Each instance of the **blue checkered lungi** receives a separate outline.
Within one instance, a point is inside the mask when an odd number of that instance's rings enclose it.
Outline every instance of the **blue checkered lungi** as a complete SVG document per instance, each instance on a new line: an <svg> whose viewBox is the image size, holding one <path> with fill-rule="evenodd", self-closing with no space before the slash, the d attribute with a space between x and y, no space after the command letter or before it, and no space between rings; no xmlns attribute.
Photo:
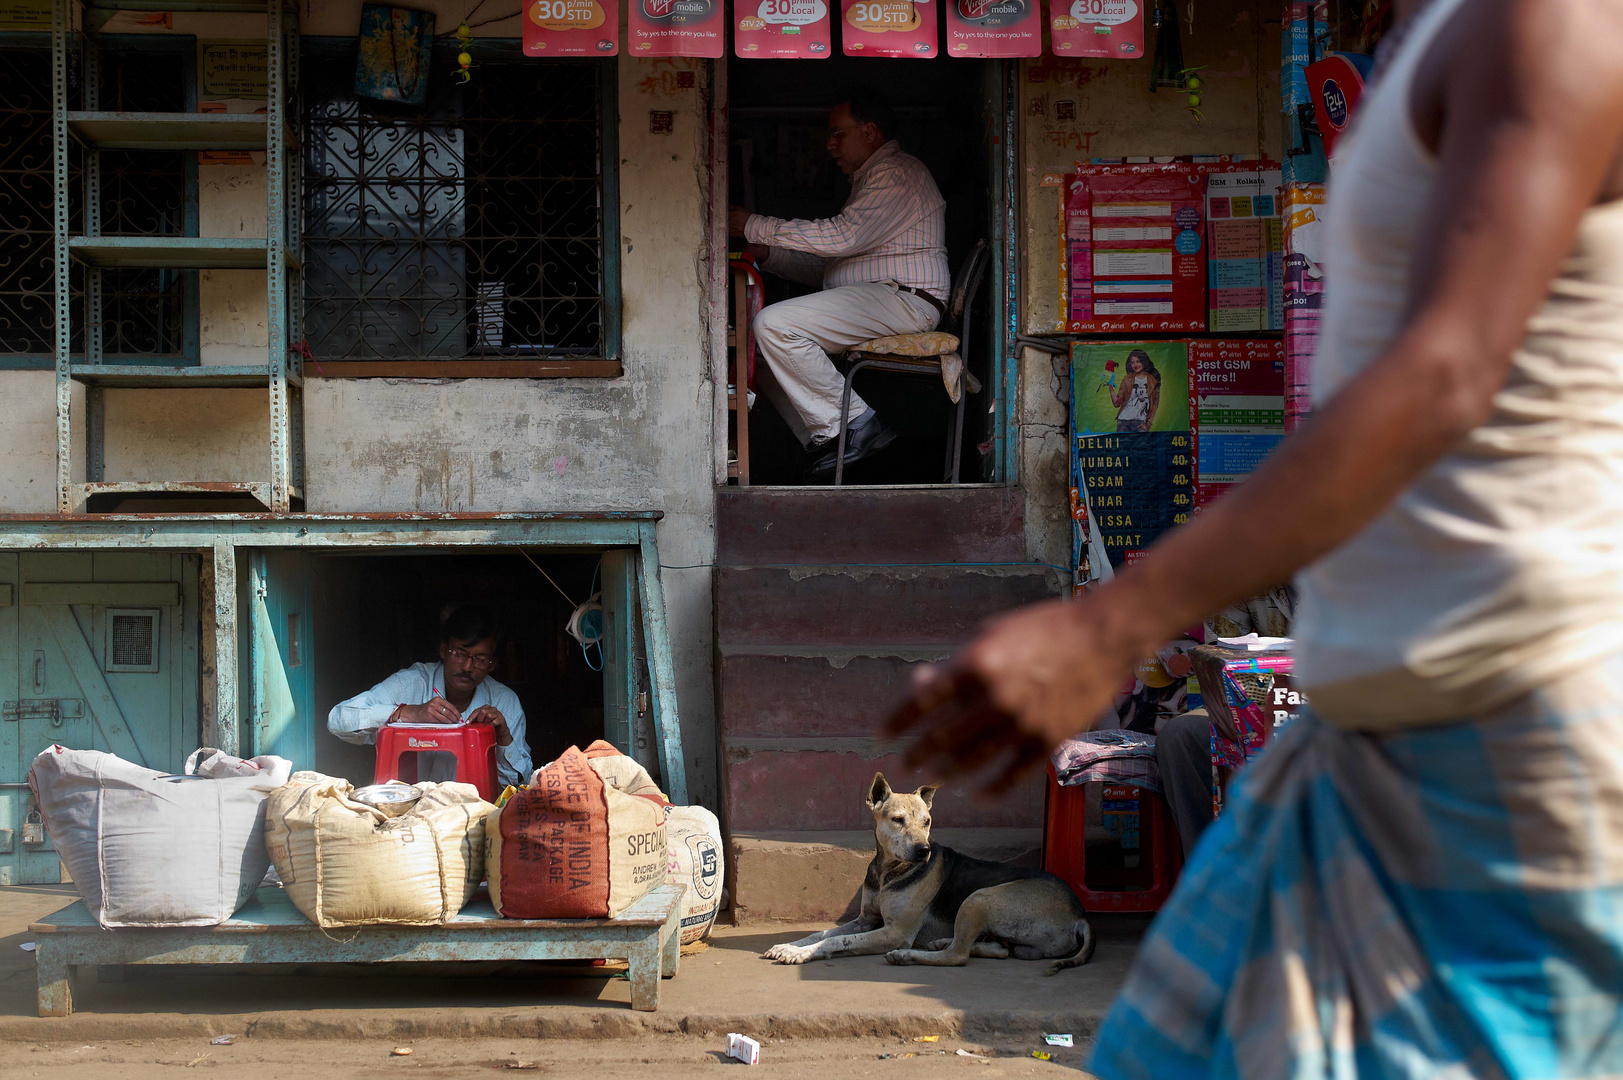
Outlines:
<svg viewBox="0 0 1623 1080"><path fill-rule="evenodd" d="M1565 681L1473 721L1388 734L1349 733L1309 713L1279 737L1242 776L1228 810L1206 834L1142 947L1130 976L1100 1031L1089 1068L1103 1080L1245 1077L1249 1080L1623 1077L1623 661Z"/></svg>

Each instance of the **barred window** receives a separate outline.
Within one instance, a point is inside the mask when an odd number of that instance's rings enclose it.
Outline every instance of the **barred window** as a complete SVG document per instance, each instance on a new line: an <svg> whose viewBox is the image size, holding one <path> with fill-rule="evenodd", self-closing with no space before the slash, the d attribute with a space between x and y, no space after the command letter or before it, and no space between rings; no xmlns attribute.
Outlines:
<svg viewBox="0 0 1623 1080"><path fill-rule="evenodd" d="M39 34L40 42L0 47L0 357L7 366L50 367L55 348L55 290L53 234L53 150L51 134L51 66L48 35ZM125 363L197 361L197 272L161 269L103 270L103 351ZM196 155L177 152L103 151L102 156L101 206L103 235L188 235L197 232ZM111 111L185 111L196 106L191 94L194 39L139 35L101 37L100 109ZM71 350L81 355L84 347L84 269L76 264L69 269L73 308ZM82 152L75 143L70 146L70 230L83 232ZM70 69L69 107L81 108L77 56Z"/></svg>
<svg viewBox="0 0 1623 1080"><path fill-rule="evenodd" d="M357 98L353 92L357 48L353 39L306 42L304 62L304 331L317 364L348 361L395 365L402 373L434 375L422 362L460 362L444 371L462 375L526 373L515 361L613 360L618 351L613 129L613 63L523 58L516 43L475 43L476 64L467 83L456 78L456 44L437 42L424 104L416 106ZM613 374L601 365L567 363L536 374Z"/></svg>

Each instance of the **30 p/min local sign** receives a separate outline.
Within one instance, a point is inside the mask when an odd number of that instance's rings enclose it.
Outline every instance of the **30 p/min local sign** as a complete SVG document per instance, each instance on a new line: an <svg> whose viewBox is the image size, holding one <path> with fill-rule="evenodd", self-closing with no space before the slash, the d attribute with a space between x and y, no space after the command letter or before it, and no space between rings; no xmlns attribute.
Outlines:
<svg viewBox="0 0 1623 1080"><path fill-rule="evenodd" d="M1051 38L1055 54L1061 56L1080 56L1134 59L1144 56L1143 10L1139 0L1050 0Z"/></svg>
<svg viewBox="0 0 1623 1080"><path fill-rule="evenodd" d="M830 12L825 0L739 0L735 7L734 45L736 55L742 58L780 58L825 59L831 55L831 29Z"/></svg>

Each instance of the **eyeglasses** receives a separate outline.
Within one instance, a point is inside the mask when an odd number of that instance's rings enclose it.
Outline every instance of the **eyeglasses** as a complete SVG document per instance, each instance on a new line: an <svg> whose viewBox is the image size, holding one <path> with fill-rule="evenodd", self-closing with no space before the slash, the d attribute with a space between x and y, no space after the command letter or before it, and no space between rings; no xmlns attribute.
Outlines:
<svg viewBox="0 0 1623 1080"><path fill-rule="evenodd" d="M446 648L445 652L447 658L475 666L487 671L492 670L496 664L496 657L480 654L472 654L458 647L451 646Z"/></svg>
<svg viewBox="0 0 1623 1080"><path fill-rule="evenodd" d="M861 128L864 124L856 124L841 128L831 128L828 132L828 141L836 141L842 138L846 134Z"/></svg>

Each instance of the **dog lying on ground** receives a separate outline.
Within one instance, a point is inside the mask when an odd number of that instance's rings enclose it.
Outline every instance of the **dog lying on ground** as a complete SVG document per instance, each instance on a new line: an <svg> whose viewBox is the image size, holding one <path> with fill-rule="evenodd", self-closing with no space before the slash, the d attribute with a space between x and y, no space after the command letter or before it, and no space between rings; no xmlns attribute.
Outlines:
<svg viewBox="0 0 1623 1080"><path fill-rule="evenodd" d="M1046 969L1046 975L1087 963L1095 950L1094 935L1081 902L1063 881L1047 872L971 858L930 840L931 808L938 785L925 785L912 794L895 793L881 773L874 776L867 802L874 816L877 850L862 888L860 913L854 921L767 950L764 958L788 965L835 957L883 953L889 963L960 966L972 957L1057 960Z"/></svg>

